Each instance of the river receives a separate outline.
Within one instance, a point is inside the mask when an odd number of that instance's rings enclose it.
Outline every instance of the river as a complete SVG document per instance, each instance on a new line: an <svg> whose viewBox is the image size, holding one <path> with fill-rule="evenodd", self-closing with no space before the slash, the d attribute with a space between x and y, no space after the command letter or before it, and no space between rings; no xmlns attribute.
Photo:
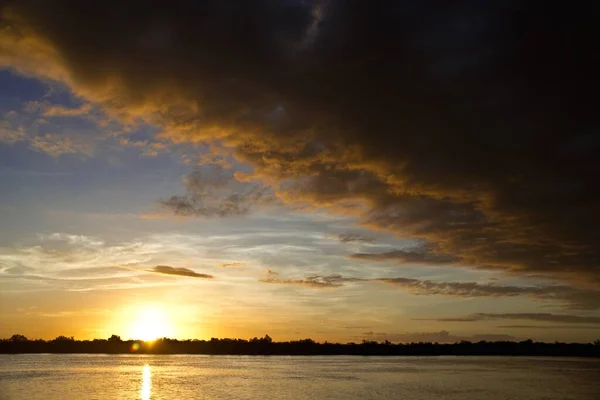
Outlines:
<svg viewBox="0 0 600 400"><path fill-rule="evenodd" d="M31 400L132 399L340 399L467 400L476 399L497 400L553 399L594 400L600 399L600 359L509 357L368 357L346 356L214 356L192 355L73 355L45 354L4 355L0 356L0 400L23 399Z"/></svg>

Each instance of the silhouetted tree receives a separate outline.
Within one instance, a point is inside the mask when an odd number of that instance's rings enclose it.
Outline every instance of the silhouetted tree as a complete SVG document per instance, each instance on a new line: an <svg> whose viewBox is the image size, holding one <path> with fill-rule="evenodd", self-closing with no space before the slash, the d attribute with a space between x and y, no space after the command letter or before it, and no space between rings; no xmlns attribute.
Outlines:
<svg viewBox="0 0 600 400"><path fill-rule="evenodd" d="M546 343L529 340L518 342L501 341L497 342L482 341L475 343L466 341L450 344L445 344L426 342L404 344L387 341L380 343L375 341L363 340L361 344L351 343L318 343L311 339L283 342L274 342L269 335L248 340L240 339L223 339L213 338L209 341L203 340L181 340L166 338L159 339L151 343L138 340L123 341L118 335L113 335L108 339L76 340L72 337L60 336L50 341L40 340L28 340L24 335L14 335L8 339L0 339L0 353L97 353L120 354L132 353L153 354L206 354L287 355L509 355L600 357L600 339L590 343Z"/></svg>
<svg viewBox="0 0 600 400"><path fill-rule="evenodd" d="M113 334L108 339L109 342L120 342L122 341L120 336Z"/></svg>
<svg viewBox="0 0 600 400"><path fill-rule="evenodd" d="M54 339L55 342L71 342L75 341L74 337L73 336L69 337L61 335Z"/></svg>

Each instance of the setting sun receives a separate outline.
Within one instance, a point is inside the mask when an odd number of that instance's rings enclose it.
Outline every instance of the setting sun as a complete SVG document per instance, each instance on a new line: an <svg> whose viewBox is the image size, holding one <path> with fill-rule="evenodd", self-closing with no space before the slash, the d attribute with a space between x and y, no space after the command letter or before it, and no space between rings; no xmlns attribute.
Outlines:
<svg viewBox="0 0 600 400"><path fill-rule="evenodd" d="M425 399L600 400L600 289L600 56L591 39L600 36L600 1L253 0L142 1L0 0L0 400L173 399Z"/></svg>
<svg viewBox="0 0 600 400"><path fill-rule="evenodd" d="M130 336L134 339L139 339L147 341L151 341L159 338L173 336L173 329L170 321L166 313L161 308L155 307L145 307L137 310L133 313L129 330Z"/></svg>

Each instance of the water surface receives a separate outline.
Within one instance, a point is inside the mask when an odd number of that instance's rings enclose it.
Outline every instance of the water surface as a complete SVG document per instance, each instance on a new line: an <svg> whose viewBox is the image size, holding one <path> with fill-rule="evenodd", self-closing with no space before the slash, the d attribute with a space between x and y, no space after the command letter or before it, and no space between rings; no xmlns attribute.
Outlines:
<svg viewBox="0 0 600 400"><path fill-rule="evenodd" d="M600 400L600 360L568 358L482 357L367 357L345 356L298 357L274 356L134 355L80 355L33 354L29 355L0 355L0 399L45 399L79 400L84 399L342 399L464 400L481 399L546 399Z"/></svg>

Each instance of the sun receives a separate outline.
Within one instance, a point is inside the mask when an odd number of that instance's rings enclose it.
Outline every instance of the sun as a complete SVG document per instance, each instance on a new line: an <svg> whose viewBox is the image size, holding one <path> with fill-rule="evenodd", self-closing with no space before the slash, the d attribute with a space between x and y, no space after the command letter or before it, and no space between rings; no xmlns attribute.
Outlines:
<svg viewBox="0 0 600 400"><path fill-rule="evenodd" d="M161 307L152 307L143 307L133 312L129 329L130 335L133 339L140 339L146 341L152 341L164 337L172 337L173 333L173 329L167 313Z"/></svg>

